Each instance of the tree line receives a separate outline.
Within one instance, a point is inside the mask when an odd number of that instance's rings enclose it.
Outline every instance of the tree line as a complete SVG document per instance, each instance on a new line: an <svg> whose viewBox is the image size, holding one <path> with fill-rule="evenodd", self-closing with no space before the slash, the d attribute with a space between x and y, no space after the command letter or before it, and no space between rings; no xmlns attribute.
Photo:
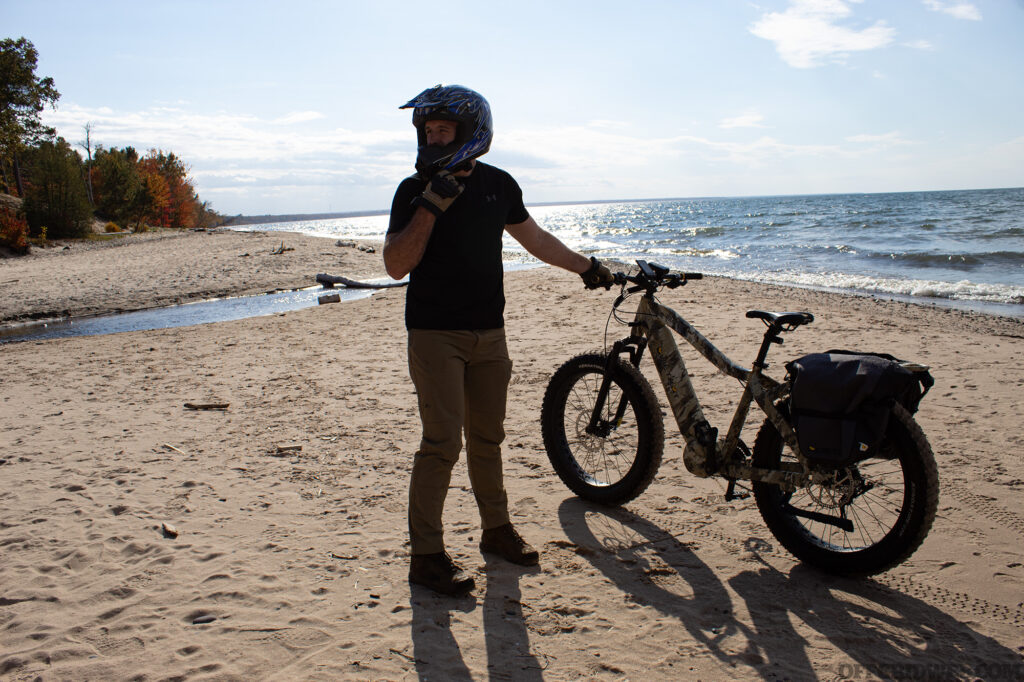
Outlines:
<svg viewBox="0 0 1024 682"><path fill-rule="evenodd" d="M116 148L93 145L91 124L84 125L84 140L78 144L84 156L52 128L42 124L40 116L46 106L54 107L60 96L51 77L36 77L38 53L31 42L23 38L0 40L0 192L22 199L18 208L17 201L0 204L0 244L18 252L27 252L30 238L74 238L89 235L94 219L107 220L109 228L143 230L153 226L176 228L208 227L222 223L224 219L199 198L188 176L188 167L175 153L152 149L141 155L132 147Z"/></svg>

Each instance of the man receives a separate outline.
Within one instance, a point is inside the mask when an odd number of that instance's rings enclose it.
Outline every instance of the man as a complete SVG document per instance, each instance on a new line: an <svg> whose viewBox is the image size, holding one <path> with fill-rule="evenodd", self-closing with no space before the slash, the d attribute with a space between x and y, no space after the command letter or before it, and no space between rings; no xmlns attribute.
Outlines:
<svg viewBox="0 0 1024 682"><path fill-rule="evenodd" d="M450 595L463 595L473 589L475 582L456 565L444 549L442 513L452 471L465 437L469 475L483 526L480 550L521 565L537 565L539 553L522 539L509 521L501 458L507 389L511 374L503 323L502 235L505 230L531 254L549 264L580 274L589 287L610 283L610 272L598 261L575 252L537 225L524 207L521 190L509 173L475 160L491 147L492 125L489 105L481 95L463 86L438 86L426 90L400 108L412 108L418 141L417 173L401 182L394 197L383 254L386 270L395 280L410 274L405 313L410 374L417 392L423 435L413 463L408 514L411 548L410 582Z"/></svg>

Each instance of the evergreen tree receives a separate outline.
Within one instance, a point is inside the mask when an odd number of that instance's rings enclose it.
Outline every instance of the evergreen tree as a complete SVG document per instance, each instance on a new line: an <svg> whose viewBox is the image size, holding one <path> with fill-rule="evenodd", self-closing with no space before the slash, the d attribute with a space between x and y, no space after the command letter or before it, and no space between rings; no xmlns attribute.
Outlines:
<svg viewBox="0 0 1024 682"><path fill-rule="evenodd" d="M30 175L30 185L25 193L23 209L32 234L56 238L85 236L90 230L92 213L82 178L82 160L64 139L58 138L57 142L44 142L31 152L32 169Z"/></svg>
<svg viewBox="0 0 1024 682"><path fill-rule="evenodd" d="M122 150L117 148L107 149L100 146L95 150L91 172L96 211L102 218L126 225L134 215L133 210L137 195L142 191L142 179L137 166L138 157L134 149L129 147Z"/></svg>
<svg viewBox="0 0 1024 682"><path fill-rule="evenodd" d="M56 131L41 124L40 115L46 105L53 106L60 97L52 78L38 78L35 74L38 52L30 41L23 37L15 40L9 38L0 40L0 173L7 191L16 190L18 194L24 196L24 188L20 165L20 157L27 148L54 137Z"/></svg>

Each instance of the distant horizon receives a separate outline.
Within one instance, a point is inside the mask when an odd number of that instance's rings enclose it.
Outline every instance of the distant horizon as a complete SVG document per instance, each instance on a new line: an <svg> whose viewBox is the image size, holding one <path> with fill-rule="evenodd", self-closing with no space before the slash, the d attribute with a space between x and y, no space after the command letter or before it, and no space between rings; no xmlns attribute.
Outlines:
<svg viewBox="0 0 1024 682"><path fill-rule="evenodd" d="M526 207L540 207L629 203L646 203L664 201L680 201L779 198L868 195L945 193L946 192L978 192L1024 190L1024 186L994 187L934 190L912 190L877 192L831 192L780 194L722 195L678 197L664 197L621 199L605 199L539 202L525 202ZM256 224L274 222L290 222L302 220L316 220L370 217L390 214L390 209L368 209L336 212L287 213L275 214L248 214L226 215L227 221L224 225L237 224ZM235 222L243 220L259 221L252 223ZM295 220L283 220L290 217Z"/></svg>

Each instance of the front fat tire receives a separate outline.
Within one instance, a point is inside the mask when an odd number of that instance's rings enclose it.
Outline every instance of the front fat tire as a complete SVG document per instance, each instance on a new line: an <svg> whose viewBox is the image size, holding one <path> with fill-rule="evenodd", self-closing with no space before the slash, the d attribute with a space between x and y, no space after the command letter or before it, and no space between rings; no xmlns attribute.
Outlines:
<svg viewBox="0 0 1024 682"><path fill-rule="evenodd" d="M847 508L855 525L853 533L795 516L784 509L784 503L836 515L835 509L815 508L811 500L828 500L834 490L820 486L808 486L788 495L775 485L755 482L752 487L759 510L770 531L787 550L803 562L830 573L854 576L873 575L887 570L906 560L921 544L931 528L937 509L939 483L934 455L921 428L901 405L894 405L881 453L890 445L895 459L876 457L860 462L854 467L867 478L872 479L874 466L890 470L889 485L884 485L880 476L876 486L855 501L873 509L858 510ZM776 468L783 456L783 441L775 427L767 419L757 434L752 463L757 467ZM786 457L795 460L787 449Z"/></svg>
<svg viewBox="0 0 1024 682"><path fill-rule="evenodd" d="M606 370L607 354L592 353L574 357L556 371L546 388L541 415L543 439L548 457L561 480L577 495L586 500L608 505L624 504L640 495L652 481L661 463L664 443L664 427L657 399L649 383L634 366L617 358L612 365L612 385L605 409L605 418L614 413L622 396L626 398L627 407L621 423L605 437L588 434L584 430L589 421Z"/></svg>

